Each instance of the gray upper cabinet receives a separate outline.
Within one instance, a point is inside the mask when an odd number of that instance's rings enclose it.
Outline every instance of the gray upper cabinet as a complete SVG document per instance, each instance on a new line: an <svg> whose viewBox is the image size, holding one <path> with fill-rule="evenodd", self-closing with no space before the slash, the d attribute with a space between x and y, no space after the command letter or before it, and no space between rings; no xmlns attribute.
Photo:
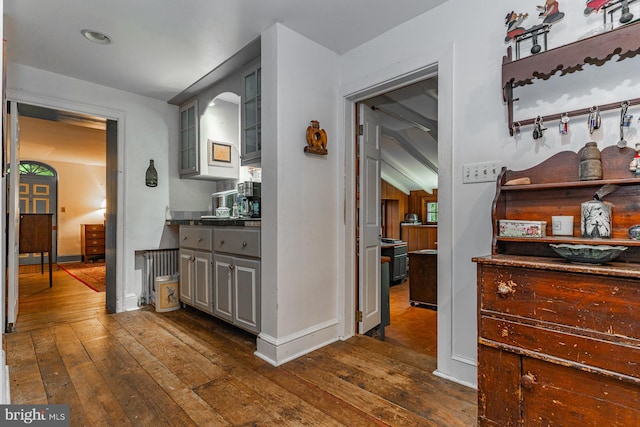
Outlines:
<svg viewBox="0 0 640 427"><path fill-rule="evenodd" d="M197 99L180 107L179 111L180 119L180 133L179 137L180 141L180 176L189 176L199 174L199 157L198 106Z"/></svg>
<svg viewBox="0 0 640 427"><path fill-rule="evenodd" d="M242 96L242 140L242 149L241 166L259 163L261 159L261 70L259 65L258 65L243 75Z"/></svg>

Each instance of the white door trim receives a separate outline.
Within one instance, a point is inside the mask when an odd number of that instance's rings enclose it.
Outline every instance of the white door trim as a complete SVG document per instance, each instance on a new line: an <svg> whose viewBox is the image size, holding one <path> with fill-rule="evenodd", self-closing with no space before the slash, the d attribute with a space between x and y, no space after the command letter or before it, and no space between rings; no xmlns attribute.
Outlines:
<svg viewBox="0 0 640 427"><path fill-rule="evenodd" d="M37 106L53 109L92 115L117 121L117 144L118 158L117 211L116 246L116 312L125 311L126 299L124 281L124 265L125 243L124 226L126 221L124 205L125 195L124 180L124 146L125 112L105 107L33 93L26 91L11 89L7 88L7 100Z"/></svg>
<svg viewBox="0 0 640 427"><path fill-rule="evenodd" d="M355 112L355 103L385 92L425 79L437 71L439 88L439 104L438 108L439 138L438 160L439 178L438 190L440 211L449 213L442 215L439 222L438 239L438 371L443 376L452 371L452 364L456 363L453 353L453 306L452 301L453 261L452 257L453 233L453 171L453 100L454 60L453 46L451 43L436 56L436 61L395 76L357 88L351 87L351 91L343 94L343 102L345 159L344 170L345 211L344 226L344 261L343 278L344 288L342 310L342 338L346 339L357 333L354 312L357 281L356 277L357 265L355 261L356 246L355 241L355 229L356 223L354 203L355 197L355 137L356 133Z"/></svg>

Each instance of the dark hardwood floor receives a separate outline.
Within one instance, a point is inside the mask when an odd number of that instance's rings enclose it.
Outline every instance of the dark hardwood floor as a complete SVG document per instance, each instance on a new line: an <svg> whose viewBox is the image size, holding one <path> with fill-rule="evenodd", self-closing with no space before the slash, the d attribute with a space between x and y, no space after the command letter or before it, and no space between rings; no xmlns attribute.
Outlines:
<svg viewBox="0 0 640 427"><path fill-rule="evenodd" d="M254 356L255 337L203 313L189 308L167 313L158 313L149 308L118 314L107 314L104 308L104 293L95 293L62 271L54 271L53 288L48 288L48 276L37 273L21 275L19 316L15 333L7 334L4 341L10 373L12 404L70 404L71 426L175 425L224 426L476 426L476 391L432 375L437 363L431 356L364 336L358 336L332 344L276 368Z"/></svg>

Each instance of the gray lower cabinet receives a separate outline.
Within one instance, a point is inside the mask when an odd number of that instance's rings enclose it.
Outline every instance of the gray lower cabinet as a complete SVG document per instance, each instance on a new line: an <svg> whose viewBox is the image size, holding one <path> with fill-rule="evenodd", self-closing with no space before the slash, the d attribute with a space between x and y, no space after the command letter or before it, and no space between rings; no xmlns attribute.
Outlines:
<svg viewBox="0 0 640 427"><path fill-rule="evenodd" d="M260 229L247 227L216 227L192 225L184 225L179 228L180 252L179 272L180 276L180 298L181 302L211 314L250 332L258 334L260 330L261 310L261 288Z"/></svg>
<svg viewBox="0 0 640 427"><path fill-rule="evenodd" d="M180 226L180 261L179 265L180 281L180 302L190 305L208 313L212 313L212 260L213 256L212 249L212 231L211 227L187 226Z"/></svg>
<svg viewBox="0 0 640 427"><path fill-rule="evenodd" d="M213 314L245 330L256 333L260 333L260 260L216 254L214 256L214 297Z"/></svg>
<svg viewBox="0 0 640 427"><path fill-rule="evenodd" d="M261 307L260 291L261 293L260 229L223 228L223 227L214 229L213 245L214 249L213 314L241 328L254 333L260 333Z"/></svg>

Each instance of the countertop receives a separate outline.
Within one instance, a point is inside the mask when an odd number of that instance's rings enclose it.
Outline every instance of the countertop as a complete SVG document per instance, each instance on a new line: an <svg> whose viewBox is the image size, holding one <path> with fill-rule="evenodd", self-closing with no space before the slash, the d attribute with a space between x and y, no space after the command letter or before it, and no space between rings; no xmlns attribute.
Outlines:
<svg viewBox="0 0 640 427"><path fill-rule="evenodd" d="M261 218L249 218L245 219L239 218L199 218L195 219L191 219L176 219L166 220L166 225L191 225L214 226L246 227L261 227Z"/></svg>

